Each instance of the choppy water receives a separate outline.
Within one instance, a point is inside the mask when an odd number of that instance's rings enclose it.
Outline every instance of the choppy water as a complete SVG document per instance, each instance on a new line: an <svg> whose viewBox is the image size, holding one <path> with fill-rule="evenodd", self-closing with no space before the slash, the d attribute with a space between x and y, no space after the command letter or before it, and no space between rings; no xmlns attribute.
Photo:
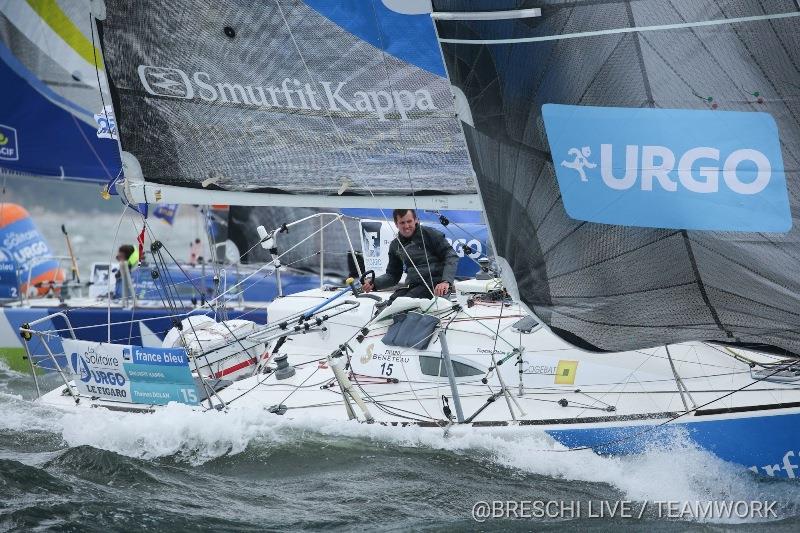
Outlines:
<svg viewBox="0 0 800 533"><path fill-rule="evenodd" d="M313 421L295 422L264 412L195 414L180 406L150 416L93 410L79 415L62 413L31 402L32 388L26 376L0 366L0 530L46 529L84 531L136 530L205 531L328 529L407 530L616 530L623 528L652 531L739 530L797 531L800 526L800 485L796 481L761 479L686 445L629 458L603 458L587 452L555 452L544 435L528 433L524 438L500 438L482 434L444 439L439 433L417 428L390 428L352 424L326 424ZM479 500L538 500L611 500L776 500L777 520L660 521L650 509L641 520L586 518L567 520L488 520L480 525L471 518L472 505Z"/></svg>

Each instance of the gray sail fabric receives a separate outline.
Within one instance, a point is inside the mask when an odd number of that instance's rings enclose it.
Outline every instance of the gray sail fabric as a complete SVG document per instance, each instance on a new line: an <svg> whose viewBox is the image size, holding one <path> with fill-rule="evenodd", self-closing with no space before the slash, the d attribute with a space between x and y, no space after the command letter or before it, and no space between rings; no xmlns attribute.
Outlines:
<svg viewBox="0 0 800 533"><path fill-rule="evenodd" d="M101 23L104 58L113 90L122 147L139 159L146 182L196 188L327 195L347 194L474 194L474 177L446 79L399 59L366 42L298 0L208 2L200 0L173 0L161 3L108 0L106 19ZM380 38L384 28L376 21L370 32ZM373 2L363 2L366 17L372 16Z"/></svg>
<svg viewBox="0 0 800 533"><path fill-rule="evenodd" d="M320 230L320 218L316 217L294 227L287 232L277 234L276 241L282 264L302 271L316 273L320 273L320 261L319 250L325 250L322 264L325 275L334 278L339 277L343 279L349 276L348 257L350 250L346 235L340 222L330 223L334 216L324 216L322 222L324 229ZM275 230L283 225L323 212L321 209L307 208L231 206L228 218L228 236L236 245L242 255L241 262L248 264L262 264L272 259L269 252L259 245L260 241L256 229L261 224L270 231ZM343 218L354 245L359 246L360 227L357 220L348 217Z"/></svg>
<svg viewBox="0 0 800 533"><path fill-rule="evenodd" d="M480 1L434 0L434 12L460 12L541 8L541 17L488 21L438 20L437 27L450 79L466 95L473 123L463 125L496 251L512 272L521 302L566 340L589 349L620 351L692 340L712 340L745 345L767 345L800 354L800 171L800 18L794 16L800 9L794 0L596 0ZM793 224L787 233L758 233L648 228L588 222L571 218L565 210L542 115L545 104L757 112L768 112L777 123ZM494 43L473 41L550 37L544 41ZM747 21L680 27L688 22L735 19ZM603 32L607 30L672 25L651 31ZM560 38L581 32L599 32L589 36ZM788 13L783 19L767 17Z"/></svg>

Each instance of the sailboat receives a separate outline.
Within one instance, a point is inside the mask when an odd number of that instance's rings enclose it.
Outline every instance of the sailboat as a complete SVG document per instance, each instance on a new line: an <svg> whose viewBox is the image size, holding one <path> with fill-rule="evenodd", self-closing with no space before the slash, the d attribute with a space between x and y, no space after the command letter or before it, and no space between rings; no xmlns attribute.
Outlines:
<svg viewBox="0 0 800 533"><path fill-rule="evenodd" d="M0 74L4 88L0 111L0 176L6 191L6 176L10 177L8 185L34 179L50 185L65 181L86 183L99 202L102 195L113 198L121 167L116 124L97 34L89 8L100 2L0 1ZM46 243L24 207L0 202L0 259L3 275L0 293L0 357L16 368L26 369L19 326L59 312L68 314L81 339L126 341L142 345L161 345L171 326L175 310L166 305L158 285L146 267L132 271L129 282L117 288L109 275L116 264L97 263L81 277L79 258L73 253L66 227L62 226L70 252L68 256L54 256L55 243ZM214 311L196 305L212 299L256 270L236 263L222 266L222 261L211 260L201 264L169 263L166 273L179 290L177 305L184 317L192 314L223 315L232 319L244 315L253 320L265 322L264 314L254 311L283 292L310 288L319 285L318 275L284 267L279 288L275 277L252 278ZM47 326L55 330L66 326L58 317ZM115 249L113 228L108 235L109 249ZM53 348L61 351L57 337L50 342ZM163 206L155 205L152 210L155 216ZM111 302L109 292L117 297Z"/></svg>
<svg viewBox="0 0 800 533"><path fill-rule="evenodd" d="M391 34L395 16L431 29L431 14L396 12L419 3L278 0L257 6L242 1L209 8L199 1L182 0L156 12L141 3L107 2L98 24L120 132L125 181L120 187L129 202L209 203L435 209L484 207L498 264L475 279L457 282L453 298L411 299L358 290L371 273L362 271L345 286L311 289L269 304L269 324L229 340L243 350L264 351L251 376L222 380L197 367L208 349L188 324L171 347L156 348L64 339L63 386L41 395L39 402L77 411L91 407L150 413L176 401L199 411L257 409L274 416L416 426L449 434L489 432L515 436L542 430L553 438L552 453L591 449L599 453L632 453L678 441L699 447L761 475L797 478L800 408L796 351L798 283L787 266L797 247L791 212L796 207L798 130L794 109L799 81L797 46L789 46L800 10L794 2L683 2L681 9L659 2L539 2L540 6L477 11L474 2L433 1L433 17L451 85ZM289 221L275 228L254 228L261 246L279 260L274 239L301 226ZM21 331L31 338L47 334L32 323Z"/></svg>

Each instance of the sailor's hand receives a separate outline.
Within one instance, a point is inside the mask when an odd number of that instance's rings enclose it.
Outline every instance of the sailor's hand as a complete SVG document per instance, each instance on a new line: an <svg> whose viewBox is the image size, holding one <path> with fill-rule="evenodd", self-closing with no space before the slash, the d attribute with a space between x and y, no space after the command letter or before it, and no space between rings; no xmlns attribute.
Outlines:
<svg viewBox="0 0 800 533"><path fill-rule="evenodd" d="M363 292L367 293L371 292L375 289L374 288L373 284L369 281L364 281L363 285L362 283L362 288Z"/></svg>
<svg viewBox="0 0 800 533"><path fill-rule="evenodd" d="M434 294L437 296L444 296L448 294L450 289L450 285L448 281L444 281L437 284L434 288Z"/></svg>

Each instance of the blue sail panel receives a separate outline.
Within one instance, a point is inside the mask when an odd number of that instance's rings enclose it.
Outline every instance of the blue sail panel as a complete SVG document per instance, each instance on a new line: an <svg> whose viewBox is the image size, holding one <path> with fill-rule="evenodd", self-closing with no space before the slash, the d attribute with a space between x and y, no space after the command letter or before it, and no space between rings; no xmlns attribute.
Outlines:
<svg viewBox="0 0 800 533"><path fill-rule="evenodd" d="M52 92L48 87L16 60L9 50L0 42L0 77L3 81L3 97L0 101L0 168L7 171L106 184L120 173L121 165L118 145L115 139L98 139L97 129L90 126L80 118L53 102L43 91ZM83 114L85 110L72 106L76 113ZM62 99L53 93L53 98Z"/></svg>
<svg viewBox="0 0 800 533"><path fill-rule="evenodd" d="M348 32L395 57L441 77L446 77L445 70L431 17L428 13L418 14L405 14L390 10L381 0L305 0L306 4Z"/></svg>

